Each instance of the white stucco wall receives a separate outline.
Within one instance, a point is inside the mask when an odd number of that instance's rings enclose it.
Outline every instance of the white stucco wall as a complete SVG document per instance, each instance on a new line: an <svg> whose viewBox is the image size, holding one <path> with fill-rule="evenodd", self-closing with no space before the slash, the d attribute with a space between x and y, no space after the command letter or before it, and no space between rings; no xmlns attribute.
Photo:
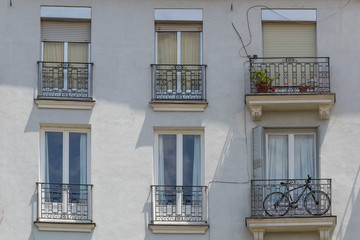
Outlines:
<svg viewBox="0 0 360 240"><path fill-rule="evenodd" d="M8 0L0 0L0 115L0 207L3 211L0 227L0 239L13 240L26 239L30 240L61 239L92 240L104 239L151 240L220 240L254 239L245 226L245 218L250 216L250 184L252 164L251 129L259 124L270 127L320 126L321 156L321 178L332 178L332 212L339 218L332 239L358 239L360 222L359 177L360 166L358 150L360 143L360 109L357 104L360 100L358 78L359 49L360 36L358 26L360 2L352 1L343 9L344 1L333 0L329 1L258 1L198 0L188 1L168 0L119 1L81 0L68 1L62 0L12 0L11 8ZM248 64L242 56L241 43L231 24L235 24L246 44L249 40L245 11L255 4L264 5L275 8L311 8L317 10L317 56L330 56L331 76L331 89L336 95L336 103L332 110L330 120L320 120L317 111L294 112L265 112L261 122L252 121L250 112L245 105L244 97L248 87ZM154 235L147 227L150 220L150 185L154 182L153 165L154 126L204 126L205 158L205 185L209 187L209 231L204 235ZM77 124L91 124L91 182L94 186L93 219L97 226L92 233L39 232L32 222L36 219L36 183L40 178L40 123ZM96 104L93 110L40 110L34 102L36 96L38 75L36 62L40 59L40 9L41 5L72 6L86 6L92 8L92 39L91 58L94 63L94 96ZM203 113L167 113L154 112L149 105L151 96L150 75L150 64L154 63L154 12L155 8L190 8L203 9L203 62L208 65L207 74L207 98L209 105ZM252 41L248 48L248 53L262 55L261 19L261 7L254 7L249 12ZM318 234L308 232L303 235L270 233L264 239L318 239Z"/></svg>

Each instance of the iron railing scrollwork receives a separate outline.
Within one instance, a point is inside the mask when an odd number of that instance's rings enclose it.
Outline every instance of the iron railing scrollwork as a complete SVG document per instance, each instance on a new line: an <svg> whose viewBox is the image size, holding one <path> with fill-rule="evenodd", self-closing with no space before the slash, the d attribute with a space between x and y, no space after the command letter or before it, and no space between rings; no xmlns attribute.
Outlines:
<svg viewBox="0 0 360 240"><path fill-rule="evenodd" d="M315 197L319 197L319 200L315 204L311 196L310 190L308 189L302 193L306 179L271 179L267 180L251 180L251 217L301 217L318 215L319 216L331 216L331 179L311 179L309 185L312 190ZM309 204L313 204L317 211L312 211ZM269 211L270 208L279 208L277 209L272 209Z"/></svg>
<svg viewBox="0 0 360 240"><path fill-rule="evenodd" d="M272 58L250 58L250 69L257 70L265 70L269 77L274 78L272 85L275 93L293 94L302 93L310 93L317 94L330 92L330 62L329 57L276 57ZM251 93L258 93L256 85L250 75L250 89Z"/></svg>
<svg viewBox="0 0 360 240"><path fill-rule="evenodd" d="M92 99L92 69L93 63L64 62L48 62L38 61L39 73L39 81L38 98L47 98L70 99Z"/></svg>
<svg viewBox="0 0 360 240"><path fill-rule="evenodd" d="M151 186L152 204L152 223L177 223L181 222L194 223L203 223L207 222L207 186L172 186L155 185Z"/></svg>
<svg viewBox="0 0 360 240"><path fill-rule="evenodd" d="M88 222L92 222L92 185L88 184L69 184L47 183L37 183L38 197L38 221L69 221Z"/></svg>
<svg viewBox="0 0 360 240"><path fill-rule="evenodd" d="M152 72L152 101L160 100L185 101L191 100L196 101L206 101L206 65L162 64L151 64Z"/></svg>

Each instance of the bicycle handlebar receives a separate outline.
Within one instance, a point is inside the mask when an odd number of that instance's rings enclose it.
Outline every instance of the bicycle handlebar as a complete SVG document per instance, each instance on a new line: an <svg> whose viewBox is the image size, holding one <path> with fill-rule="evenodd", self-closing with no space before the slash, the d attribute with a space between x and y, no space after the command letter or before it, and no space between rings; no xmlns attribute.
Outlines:
<svg viewBox="0 0 360 240"><path fill-rule="evenodd" d="M307 174L308 178L306 181L307 184L310 183L312 178L308 175Z"/></svg>

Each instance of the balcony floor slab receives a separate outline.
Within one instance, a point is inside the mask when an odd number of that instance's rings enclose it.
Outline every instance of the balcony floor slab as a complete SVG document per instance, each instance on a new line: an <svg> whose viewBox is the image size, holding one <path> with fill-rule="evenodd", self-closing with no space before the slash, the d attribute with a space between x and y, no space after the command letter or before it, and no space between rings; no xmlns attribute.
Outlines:
<svg viewBox="0 0 360 240"><path fill-rule="evenodd" d="M93 100L67 100L47 99L35 99L35 103L37 104L39 109L57 109L78 110L91 110L94 106L96 102Z"/></svg>
<svg viewBox="0 0 360 240"><path fill-rule="evenodd" d="M272 93L270 94L247 94L245 98L246 104L249 108L252 114L253 120L261 120L262 116L262 112L269 111L293 111L314 110L318 110L320 118L325 120L330 118L330 110L335 102L335 93L319 94L278 94Z"/></svg>

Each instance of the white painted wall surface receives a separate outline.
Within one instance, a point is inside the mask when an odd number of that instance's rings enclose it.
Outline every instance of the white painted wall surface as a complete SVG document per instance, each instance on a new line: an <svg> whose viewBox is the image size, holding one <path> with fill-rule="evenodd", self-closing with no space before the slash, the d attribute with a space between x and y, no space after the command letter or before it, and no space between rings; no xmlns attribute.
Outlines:
<svg viewBox="0 0 360 240"><path fill-rule="evenodd" d="M0 206L4 211L0 229L0 240L73 240L125 239L130 240L220 240L254 239L245 226L245 218L250 216L251 140L251 129L261 123L252 121L250 113L245 105L244 97L248 86L248 64L241 49L241 43L231 25L232 21L238 29L246 44L250 41L245 14L248 8L256 4L252 1L206 0L181 1L177 0L162 1L158 0L121 1L79 0L70 1L60 0L11 0L0 0L0 105ZM323 1L304 0L288 1L274 0L255 3L275 8L308 8L317 9L317 46L318 56L329 56L331 63L331 90L336 93L336 102L329 121L319 120L318 112L267 112L263 114L262 126L320 126L321 138L321 178L332 178L332 212L339 218L331 239L357 239L360 233L360 181L359 172L360 120L358 70L360 50L360 36L358 26L360 2L352 1L343 9L344 1L337 0ZM209 231L204 235L153 235L147 227L150 220L150 186L153 182L153 126L200 126L205 128L205 183L209 188ZM91 234L80 233L39 232L32 222L36 219L36 183L39 179L40 123L91 124L91 182L94 186L93 218L97 226ZM36 63L40 58L40 9L42 5L52 6L84 6L92 8L92 61L94 65L94 95L97 104L92 111L38 109L35 103L38 76ZM204 113L164 113L154 112L149 105L151 95L150 76L150 64L154 62L154 8L182 8L203 9L203 62L208 65L207 76L207 97L209 104ZM248 48L248 53L262 55L261 20L261 7L255 7L249 13L252 41ZM298 235L271 234L265 235L265 239L299 239ZM305 239L317 239L318 235L309 233Z"/></svg>

